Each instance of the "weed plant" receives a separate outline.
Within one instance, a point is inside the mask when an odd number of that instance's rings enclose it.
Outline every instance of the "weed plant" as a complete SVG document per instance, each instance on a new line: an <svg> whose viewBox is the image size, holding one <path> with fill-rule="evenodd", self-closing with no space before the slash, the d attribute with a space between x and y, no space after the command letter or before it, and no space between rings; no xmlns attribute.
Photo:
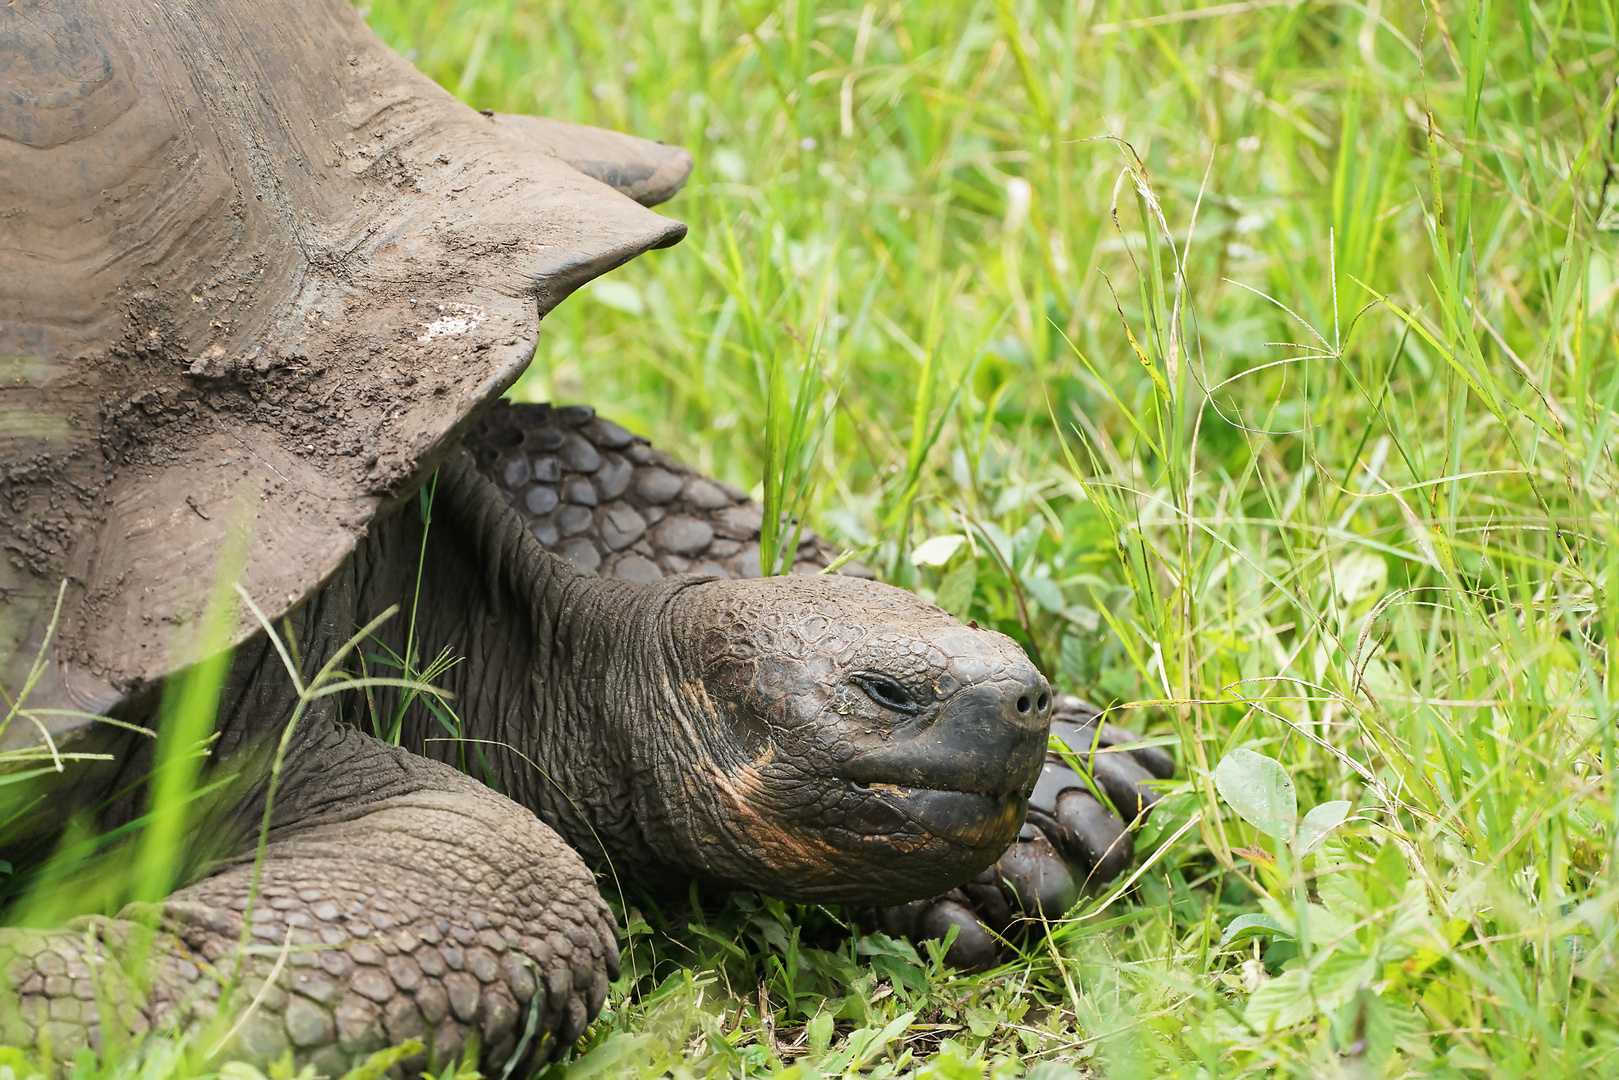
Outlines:
<svg viewBox="0 0 1619 1080"><path fill-rule="evenodd" d="M383 37L474 107L546 114L688 145L697 171L667 211L691 224L686 242L617 270L552 313L519 398L589 403L688 460L834 537L886 577L1022 642L1050 676L1173 748L1182 773L1140 835L1134 876L1022 939L1014 962L983 976L949 971L936 949L846 932L847 913L740 895L658 904L630 889L615 899L627 933L624 973L577 1055L548 1076L1002 1076L1619 1076L1619 891L1615 881L1613 641L1619 621L1616 509L1616 96L1619 12L1590 0L1142 3L1005 0L936 4L675 0L568 6L524 0L381 0L365 11ZM160 1043L104 1070L159 1078L211 1068ZM409 676L420 658L380 658Z"/></svg>

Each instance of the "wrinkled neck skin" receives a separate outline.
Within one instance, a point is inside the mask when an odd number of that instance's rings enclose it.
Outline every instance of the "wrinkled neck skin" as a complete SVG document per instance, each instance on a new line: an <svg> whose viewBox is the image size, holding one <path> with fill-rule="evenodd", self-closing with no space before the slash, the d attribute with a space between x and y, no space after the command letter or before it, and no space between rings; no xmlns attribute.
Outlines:
<svg viewBox="0 0 1619 1080"><path fill-rule="evenodd" d="M398 603L400 611L375 634L395 655L403 655L412 636L418 671L444 649L459 662L431 682L453 695L445 702L461 721L460 739L421 701L405 709L399 742L413 751L463 767L535 812L600 870L655 885L702 873L670 849L668 829L662 827L671 791L690 801L713 800L699 777L674 775L657 761L692 760L690 749L676 745L692 727L675 714L682 677L670 669L666 611L697 579L668 580L648 585L584 574L540 547L463 454L456 453L440 469L424 548L422 515L415 499L375 529L356 556L360 585L359 624ZM378 691L372 705L351 698L367 731L386 731L398 711L398 691Z"/></svg>
<svg viewBox="0 0 1619 1080"><path fill-rule="evenodd" d="M404 747L460 766L532 809L598 868L655 888L697 879L808 901L897 903L943 892L990 865L1017 833L1045 754L1050 688L1013 640L969 626L902 590L846 578L793 576L749 581L684 576L643 584L585 575L540 547L465 454L457 453L438 472L430 527L413 503L376 528L354 558L358 624L399 603L402 610L377 636L397 656L413 650L418 671L443 651L459 662L431 682L450 692L460 737L421 700L404 709L400 740ZM397 689L350 701L365 728L387 735L400 713Z"/></svg>

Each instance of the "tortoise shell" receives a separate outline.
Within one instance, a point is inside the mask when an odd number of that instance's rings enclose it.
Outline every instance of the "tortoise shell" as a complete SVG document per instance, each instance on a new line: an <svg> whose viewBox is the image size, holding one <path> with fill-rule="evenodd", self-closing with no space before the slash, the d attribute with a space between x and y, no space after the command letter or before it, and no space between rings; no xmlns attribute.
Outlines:
<svg viewBox="0 0 1619 1080"><path fill-rule="evenodd" d="M195 630L216 575L232 573L271 620L298 604L339 566L375 517L410 491L530 361L541 317L576 287L644 251L679 241L685 226L644 208L679 189L691 165L684 150L538 118L483 115L452 98L384 45L343 0L232 0L154 5L17 1L0 15L0 411L0 683L13 698L33 676L25 707L60 739L201 656ZM14 722L0 741L13 746L37 740L38 731ZM243 610L232 640L254 633L256 621Z"/></svg>

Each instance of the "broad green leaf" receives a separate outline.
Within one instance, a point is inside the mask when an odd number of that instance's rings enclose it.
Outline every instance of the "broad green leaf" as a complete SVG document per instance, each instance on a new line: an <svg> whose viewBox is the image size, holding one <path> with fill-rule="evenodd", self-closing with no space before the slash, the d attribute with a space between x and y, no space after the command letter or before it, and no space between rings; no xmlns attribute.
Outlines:
<svg viewBox="0 0 1619 1080"><path fill-rule="evenodd" d="M1397 844L1391 840L1384 842L1373 864L1367 871L1367 886L1370 900L1376 907L1387 908L1399 903L1402 899L1409 874L1404 855Z"/></svg>
<svg viewBox="0 0 1619 1080"><path fill-rule="evenodd" d="M1427 1049L1425 1035L1428 1023L1419 1011L1393 995L1382 996L1367 990L1355 1004L1360 1008L1359 1024L1365 1040L1365 1060L1376 1069L1381 1069L1395 1050L1399 1050L1424 1056Z"/></svg>
<svg viewBox="0 0 1619 1080"><path fill-rule="evenodd" d="M1293 783L1279 762L1247 749L1237 749L1226 755L1215 769L1214 779L1221 796L1243 820L1263 833L1284 842L1292 841L1297 821L1297 802Z"/></svg>
<svg viewBox="0 0 1619 1080"><path fill-rule="evenodd" d="M938 606L960 618L966 618L973 599L977 575L977 560L967 559L944 576L936 593L935 600Z"/></svg>
<svg viewBox="0 0 1619 1080"><path fill-rule="evenodd" d="M1237 916L1227 926L1219 942L1220 948L1258 936L1271 936L1291 940L1294 936L1292 930L1275 917L1267 914L1251 913Z"/></svg>
<svg viewBox="0 0 1619 1080"><path fill-rule="evenodd" d="M1346 819L1352 804L1344 799L1320 804L1308 811L1299 824L1294 849L1299 857L1309 855L1326 839L1330 832Z"/></svg>
<svg viewBox="0 0 1619 1080"><path fill-rule="evenodd" d="M1260 1032L1279 1030L1292 1027L1310 1018L1316 1012L1314 1003L1308 991L1307 973L1302 969L1294 969L1264 983L1250 995L1244 1013L1245 1021Z"/></svg>
<svg viewBox="0 0 1619 1080"><path fill-rule="evenodd" d="M1059 652L1057 675L1059 681L1069 687L1086 686L1090 680L1090 645L1078 635L1070 633L1062 637Z"/></svg>
<svg viewBox="0 0 1619 1080"><path fill-rule="evenodd" d="M640 289L633 283L617 277L607 277L594 280L586 290L585 294L608 307L632 316L639 316L645 313L646 303Z"/></svg>
<svg viewBox="0 0 1619 1080"><path fill-rule="evenodd" d="M1061 589L1057 583L1049 577L1030 575L1022 580L1027 592L1042 608L1051 613L1060 614L1065 610L1066 605Z"/></svg>
<svg viewBox="0 0 1619 1080"><path fill-rule="evenodd" d="M809 1020L806 1026L806 1032L812 1056L818 1057L824 1054L830 1045L834 1032L834 1020L830 1012L823 1011Z"/></svg>
<svg viewBox="0 0 1619 1080"><path fill-rule="evenodd" d="M1012 539L1012 555L1015 566L1027 569L1028 560L1034 552L1045 529L1045 521L1038 515L1036 515L1015 533Z"/></svg>
<svg viewBox="0 0 1619 1080"><path fill-rule="evenodd" d="M1378 978L1381 969L1375 958L1360 952L1336 952L1322 960L1312 973L1310 984L1311 995L1323 1010L1329 1012L1335 1011L1354 997L1357 992Z"/></svg>
<svg viewBox="0 0 1619 1080"><path fill-rule="evenodd" d="M1005 1018L993 1008L968 1008L963 1015L969 1029L974 1036L981 1038L986 1038L995 1032Z"/></svg>
<svg viewBox="0 0 1619 1080"><path fill-rule="evenodd" d="M915 1018L915 1012L906 1012L897 1017L879 1031L875 1028L862 1028L851 1033L844 1048L823 1063L829 1073L833 1070L859 1069L878 1054L893 1040L903 1035Z"/></svg>
<svg viewBox="0 0 1619 1080"><path fill-rule="evenodd" d="M938 567L946 564L967 540L964 534L947 534L933 537L921 543L913 550L911 558L913 565Z"/></svg>

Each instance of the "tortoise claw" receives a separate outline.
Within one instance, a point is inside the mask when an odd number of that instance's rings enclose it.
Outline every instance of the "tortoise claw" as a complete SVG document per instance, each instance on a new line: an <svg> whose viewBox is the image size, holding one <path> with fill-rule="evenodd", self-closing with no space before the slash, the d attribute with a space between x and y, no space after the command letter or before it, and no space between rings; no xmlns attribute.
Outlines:
<svg viewBox="0 0 1619 1080"><path fill-rule="evenodd" d="M957 934L945 957L947 963L960 970L981 971L994 966L998 959L999 945L996 935L986 923L985 913L975 896L970 896L960 888L937 897L879 909L861 909L854 914L857 923L897 938L905 938L918 943L931 940L944 941L952 927L957 928ZM1010 910L1002 898L999 907L1010 921ZM1003 928L1006 922L996 924Z"/></svg>
<svg viewBox="0 0 1619 1080"><path fill-rule="evenodd" d="M1056 697L1051 732L1075 754L1088 761L1093 781L1121 815L1133 821L1145 814L1159 799L1153 781L1173 776L1173 760L1160 747L1135 747L1141 737L1125 729L1101 721L1096 710L1068 694ZM1049 758L1031 799L1031 808L1051 812L1060 793L1071 788L1087 786L1055 753Z"/></svg>
<svg viewBox="0 0 1619 1080"><path fill-rule="evenodd" d="M1060 693L1054 696L1052 733L1059 736L1076 752L1085 752L1094 743L1098 749L1123 748L1126 755L1149 774L1158 779L1171 779L1175 773L1174 760L1162 747L1133 745L1141 742L1141 737L1132 731L1101 720L1101 712L1094 706L1071 694Z"/></svg>
<svg viewBox="0 0 1619 1080"><path fill-rule="evenodd" d="M1007 897L1003 886L999 864L989 867L972 880L954 891L961 893L980 921L998 933L1006 931L1017 915Z"/></svg>
<svg viewBox="0 0 1619 1080"><path fill-rule="evenodd" d="M1175 773L1174 759L1163 747L1137 745L1141 740L1140 736L1128 730L1106 722L1101 727L1100 743L1104 747L1122 751L1124 756L1143 769L1156 779L1172 779Z"/></svg>
<svg viewBox="0 0 1619 1080"><path fill-rule="evenodd" d="M994 966L1000 945L969 904L947 895L930 903L917 920L917 940L944 940L953 926L958 934L946 954L946 962L960 970L981 971Z"/></svg>
<svg viewBox="0 0 1619 1080"><path fill-rule="evenodd" d="M1024 915L1049 919L1061 918L1079 898L1079 888L1072 870L1045 831L1033 825L1026 825L1019 837L995 865L1004 887L1010 891L1012 906Z"/></svg>
<svg viewBox="0 0 1619 1080"><path fill-rule="evenodd" d="M1105 884L1123 872L1133 859L1133 837L1125 823L1086 791L1071 789L1060 794L1057 802L1055 820L1058 841L1064 854L1086 869L1084 884L1087 889Z"/></svg>
<svg viewBox="0 0 1619 1080"><path fill-rule="evenodd" d="M1092 778L1119 814L1127 820L1134 821L1144 816L1158 800L1159 796L1151 785L1156 778L1125 753L1103 749L1092 756L1090 762Z"/></svg>

